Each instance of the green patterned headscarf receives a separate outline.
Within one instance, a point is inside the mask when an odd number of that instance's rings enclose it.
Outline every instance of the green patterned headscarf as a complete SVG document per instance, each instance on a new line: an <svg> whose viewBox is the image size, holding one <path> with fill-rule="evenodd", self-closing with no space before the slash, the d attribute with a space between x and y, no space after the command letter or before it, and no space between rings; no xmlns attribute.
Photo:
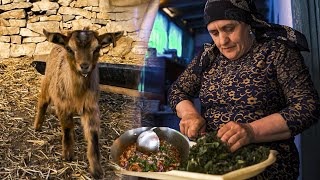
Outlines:
<svg viewBox="0 0 320 180"><path fill-rule="evenodd" d="M250 25L256 36L257 40L262 39L274 38L287 43L290 47L297 48L301 51L309 51L308 44L306 39L304 35L298 31L292 28L287 26L269 23L266 22L261 14L257 12L257 10L253 0L207 0L204 11L204 20L207 26L211 22L217 20L235 20L243 22Z"/></svg>

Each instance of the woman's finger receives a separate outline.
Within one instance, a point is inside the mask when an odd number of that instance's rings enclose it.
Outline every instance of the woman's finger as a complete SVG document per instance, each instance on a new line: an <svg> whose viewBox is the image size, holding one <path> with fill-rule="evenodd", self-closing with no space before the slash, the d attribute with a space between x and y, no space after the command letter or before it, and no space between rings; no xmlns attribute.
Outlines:
<svg viewBox="0 0 320 180"><path fill-rule="evenodd" d="M206 124L204 123L202 127L201 127L199 131L199 135L204 135L206 130Z"/></svg>
<svg viewBox="0 0 320 180"><path fill-rule="evenodd" d="M230 146L234 145L237 141L241 139L241 137L240 133L236 133L232 135L227 141L227 142Z"/></svg>
<svg viewBox="0 0 320 180"><path fill-rule="evenodd" d="M226 125L222 126L218 131L217 136L220 138L227 132L229 131L230 127Z"/></svg>
<svg viewBox="0 0 320 180"><path fill-rule="evenodd" d="M197 130L190 128L188 130L188 137L191 139L195 139L196 138L198 134L198 130Z"/></svg>
<svg viewBox="0 0 320 180"><path fill-rule="evenodd" d="M231 127L219 138L224 142L228 142L230 138L236 134L237 132L236 128L232 127Z"/></svg>
<svg viewBox="0 0 320 180"><path fill-rule="evenodd" d="M233 152L234 152L245 145L248 144L246 138L242 138L237 141L237 142L230 146L230 151Z"/></svg>
<svg viewBox="0 0 320 180"><path fill-rule="evenodd" d="M180 132L185 135L187 136L186 128L185 124L183 120L181 120L179 124L180 128Z"/></svg>

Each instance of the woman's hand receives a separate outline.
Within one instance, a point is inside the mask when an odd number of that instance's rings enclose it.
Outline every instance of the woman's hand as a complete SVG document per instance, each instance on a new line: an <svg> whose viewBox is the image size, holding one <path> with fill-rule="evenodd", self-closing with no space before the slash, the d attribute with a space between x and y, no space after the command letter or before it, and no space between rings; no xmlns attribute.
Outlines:
<svg viewBox="0 0 320 180"><path fill-rule="evenodd" d="M218 131L218 132L217 136L224 142L225 142L229 145L231 153L242 147L246 145L254 142L254 140L255 134L250 124L248 123L238 123L231 121L221 127Z"/></svg>
<svg viewBox="0 0 320 180"><path fill-rule="evenodd" d="M198 113L195 113L191 114L187 114L182 117L180 123L180 129L181 133L192 139L196 138L199 134L201 134L205 132L205 126L206 122Z"/></svg>

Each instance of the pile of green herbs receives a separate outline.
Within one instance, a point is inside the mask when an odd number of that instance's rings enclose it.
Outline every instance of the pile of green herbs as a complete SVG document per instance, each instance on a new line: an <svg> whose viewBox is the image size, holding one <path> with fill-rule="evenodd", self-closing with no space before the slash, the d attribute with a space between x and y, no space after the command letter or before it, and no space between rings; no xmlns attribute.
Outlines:
<svg viewBox="0 0 320 180"><path fill-rule="evenodd" d="M223 142L216 136L217 132L215 131L206 135L196 140L196 145L191 147L189 156L187 161L180 166L180 170L209 174L221 175L232 171L252 165L259 163L267 159L269 154L270 150L269 148L252 144L243 147L232 153L231 153L227 144Z"/></svg>

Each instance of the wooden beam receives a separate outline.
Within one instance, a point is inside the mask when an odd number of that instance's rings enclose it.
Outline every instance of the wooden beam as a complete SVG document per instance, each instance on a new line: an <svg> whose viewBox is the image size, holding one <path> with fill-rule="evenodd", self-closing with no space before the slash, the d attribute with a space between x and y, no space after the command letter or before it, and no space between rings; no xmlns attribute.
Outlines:
<svg viewBox="0 0 320 180"><path fill-rule="evenodd" d="M113 86L107 85L101 85L100 83L100 89L101 91L110 92L112 93L126 95L134 97L138 97L150 99L154 99L163 100L164 96L165 95L149 92L141 92L137 90L125 88Z"/></svg>
<svg viewBox="0 0 320 180"><path fill-rule="evenodd" d="M193 20L191 21L187 21L187 27L194 28L206 28L205 24L203 20Z"/></svg>
<svg viewBox="0 0 320 180"><path fill-rule="evenodd" d="M191 19L204 17L202 16L204 15L203 8L196 8L180 9L174 9L173 7L173 12L175 16L174 18L183 19Z"/></svg>
<svg viewBox="0 0 320 180"><path fill-rule="evenodd" d="M193 19L198 19L203 18L204 15L202 11L201 13L197 13L191 14L193 13L188 14L184 14L180 16L181 18L186 20Z"/></svg>

